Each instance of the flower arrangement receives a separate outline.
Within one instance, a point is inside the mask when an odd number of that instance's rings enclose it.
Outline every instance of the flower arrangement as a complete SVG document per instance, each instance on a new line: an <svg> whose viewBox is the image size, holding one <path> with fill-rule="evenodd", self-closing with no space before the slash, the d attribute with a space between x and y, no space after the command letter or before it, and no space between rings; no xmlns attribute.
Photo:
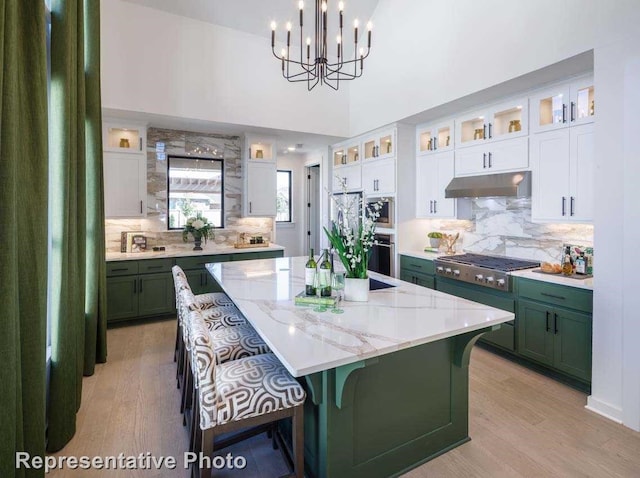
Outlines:
<svg viewBox="0 0 640 478"><path fill-rule="evenodd" d="M346 278L366 279L369 259L372 247L375 243L375 235L376 221L379 217L382 206L382 200L371 204L366 203L364 197L359 199L362 204L362 210L366 210L364 217L358 218L352 209L358 204L353 200L350 204L346 201L341 202L336 201L338 212L338 220L332 222L330 231L325 226L324 230L332 246L335 250L346 270ZM346 190L343 184L343 196L346 200ZM356 221L347 219L357 217Z"/></svg>
<svg viewBox="0 0 640 478"><path fill-rule="evenodd" d="M207 219L199 214L197 216L188 218L182 233L183 242L188 242L188 234L191 233L196 241L200 241L203 237L206 244L207 239L213 239L214 235L213 231L214 227L213 224L209 223Z"/></svg>

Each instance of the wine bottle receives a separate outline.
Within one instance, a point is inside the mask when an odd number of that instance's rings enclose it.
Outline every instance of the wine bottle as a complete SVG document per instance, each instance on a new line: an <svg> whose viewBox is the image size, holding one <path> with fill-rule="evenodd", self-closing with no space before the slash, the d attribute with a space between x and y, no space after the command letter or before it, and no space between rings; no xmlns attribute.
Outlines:
<svg viewBox="0 0 640 478"><path fill-rule="evenodd" d="M328 249L324 249L323 256L318 268L320 293L321 297L331 297L331 264L329 260L329 253Z"/></svg>
<svg viewBox="0 0 640 478"><path fill-rule="evenodd" d="M567 276L571 276L573 273L573 261L571 257L570 247L568 245L565 250L562 267L562 271L563 275Z"/></svg>
<svg viewBox="0 0 640 478"><path fill-rule="evenodd" d="M314 258L314 251L312 247L310 250L309 259L305 266L305 294L309 296L316 296L315 280L317 264Z"/></svg>

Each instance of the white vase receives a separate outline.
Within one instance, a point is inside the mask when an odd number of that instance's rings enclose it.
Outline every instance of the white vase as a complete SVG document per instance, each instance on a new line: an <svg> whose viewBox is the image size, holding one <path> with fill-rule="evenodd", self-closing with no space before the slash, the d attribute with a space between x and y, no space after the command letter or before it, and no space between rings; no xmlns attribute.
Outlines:
<svg viewBox="0 0 640 478"><path fill-rule="evenodd" d="M369 279L353 278L345 278L344 299L347 301L360 302L364 302L368 301L369 287Z"/></svg>
<svg viewBox="0 0 640 478"><path fill-rule="evenodd" d="M431 248L438 248L440 247L441 239L439 238L429 238Z"/></svg>

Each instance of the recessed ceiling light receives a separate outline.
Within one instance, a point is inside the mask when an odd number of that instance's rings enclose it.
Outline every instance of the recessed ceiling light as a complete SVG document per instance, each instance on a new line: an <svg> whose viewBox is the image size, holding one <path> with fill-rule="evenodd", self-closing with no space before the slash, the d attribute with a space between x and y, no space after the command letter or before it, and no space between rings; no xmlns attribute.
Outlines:
<svg viewBox="0 0 640 478"><path fill-rule="evenodd" d="M296 149L296 147L294 146L290 146L286 149L288 149L288 151L295 151Z"/></svg>

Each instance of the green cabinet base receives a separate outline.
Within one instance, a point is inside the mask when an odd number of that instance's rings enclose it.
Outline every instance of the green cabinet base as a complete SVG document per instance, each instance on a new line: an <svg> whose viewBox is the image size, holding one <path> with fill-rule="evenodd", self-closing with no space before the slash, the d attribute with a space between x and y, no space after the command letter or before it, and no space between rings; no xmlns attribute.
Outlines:
<svg viewBox="0 0 640 478"><path fill-rule="evenodd" d="M305 463L308 476L323 478L333 477L368 478L397 476L469 440L468 431L468 362L471 348L481 334L492 329L484 329L418 346L311 375L302 380L308 395L305 405Z"/></svg>

